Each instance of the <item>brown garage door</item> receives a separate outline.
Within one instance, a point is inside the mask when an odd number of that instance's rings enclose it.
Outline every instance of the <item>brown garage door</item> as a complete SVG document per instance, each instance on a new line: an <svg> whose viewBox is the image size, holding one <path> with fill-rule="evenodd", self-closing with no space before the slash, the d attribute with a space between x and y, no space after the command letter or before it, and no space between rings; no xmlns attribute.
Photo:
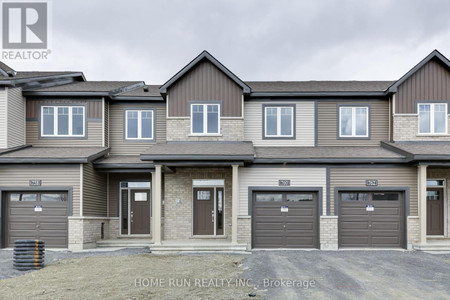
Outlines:
<svg viewBox="0 0 450 300"><path fill-rule="evenodd" d="M37 239L44 240L47 247L59 247L66 248L68 243L68 224L69 204L67 192L50 192L13 192L7 193L7 210L6 247L13 247L15 239Z"/></svg>
<svg viewBox="0 0 450 300"><path fill-rule="evenodd" d="M404 247L404 227L403 223L404 217L404 204L403 194L399 192L376 192L356 191L354 192L343 192L339 193L340 210L339 225L339 239L340 247Z"/></svg>
<svg viewBox="0 0 450 300"><path fill-rule="evenodd" d="M318 215L317 194L312 192L259 192L253 194L252 240L254 248L318 248Z"/></svg>

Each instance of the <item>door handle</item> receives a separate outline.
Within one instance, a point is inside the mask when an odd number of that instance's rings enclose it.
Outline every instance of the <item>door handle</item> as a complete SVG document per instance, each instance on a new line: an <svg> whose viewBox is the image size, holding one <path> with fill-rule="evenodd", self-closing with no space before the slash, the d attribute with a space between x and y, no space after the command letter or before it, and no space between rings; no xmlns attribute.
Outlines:
<svg viewBox="0 0 450 300"><path fill-rule="evenodd" d="M130 222L133 223L133 211L131 211L130 214Z"/></svg>
<svg viewBox="0 0 450 300"><path fill-rule="evenodd" d="M214 224L215 220L214 211L211 212L212 216L211 214L212 218L212 221Z"/></svg>

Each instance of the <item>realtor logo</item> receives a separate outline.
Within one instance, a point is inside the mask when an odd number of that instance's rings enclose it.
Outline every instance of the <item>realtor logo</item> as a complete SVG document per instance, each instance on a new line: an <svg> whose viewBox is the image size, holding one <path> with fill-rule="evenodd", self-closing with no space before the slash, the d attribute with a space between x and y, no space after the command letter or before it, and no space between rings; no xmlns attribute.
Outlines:
<svg viewBox="0 0 450 300"><path fill-rule="evenodd" d="M50 10L50 2L46 1L36 1L28 0L27 2L11 1L2 1L2 46L3 50L9 50L2 52L2 59L47 59L47 56L50 52L49 48ZM36 51L22 51L26 49L29 50L31 49Z"/></svg>

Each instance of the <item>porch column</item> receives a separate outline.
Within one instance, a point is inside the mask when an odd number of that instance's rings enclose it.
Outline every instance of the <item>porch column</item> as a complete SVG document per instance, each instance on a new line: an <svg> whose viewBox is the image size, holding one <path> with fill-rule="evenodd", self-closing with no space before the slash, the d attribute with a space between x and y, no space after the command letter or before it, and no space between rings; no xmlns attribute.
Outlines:
<svg viewBox="0 0 450 300"><path fill-rule="evenodd" d="M152 220L152 235L154 244L158 245L161 244L161 205L162 201L161 197L162 193L161 194L162 183L162 175L161 171L162 167L161 165L155 165L155 172L152 178L153 191L152 204L152 213L153 211Z"/></svg>
<svg viewBox="0 0 450 300"><path fill-rule="evenodd" d="M232 165L232 244L237 244L238 228L237 229L238 217L239 195L239 188L238 169L239 165Z"/></svg>
<svg viewBox="0 0 450 300"><path fill-rule="evenodd" d="M427 188L427 165L419 165L418 168L418 205L420 224L420 245L426 244L427 220L427 201L426 196L427 196L426 192Z"/></svg>

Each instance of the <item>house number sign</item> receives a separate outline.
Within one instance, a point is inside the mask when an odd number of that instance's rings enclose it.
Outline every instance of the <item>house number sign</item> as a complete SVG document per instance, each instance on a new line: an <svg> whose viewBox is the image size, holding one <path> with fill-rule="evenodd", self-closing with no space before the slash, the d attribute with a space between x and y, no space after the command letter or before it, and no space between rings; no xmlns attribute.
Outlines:
<svg viewBox="0 0 450 300"><path fill-rule="evenodd" d="M291 183L290 180L282 179L283 180L279 180L279 186L290 186Z"/></svg>
<svg viewBox="0 0 450 300"><path fill-rule="evenodd" d="M42 184L42 180L29 180L29 186L41 186Z"/></svg>
<svg viewBox="0 0 450 300"><path fill-rule="evenodd" d="M378 186L378 180L374 179L367 179L366 182L366 186Z"/></svg>

